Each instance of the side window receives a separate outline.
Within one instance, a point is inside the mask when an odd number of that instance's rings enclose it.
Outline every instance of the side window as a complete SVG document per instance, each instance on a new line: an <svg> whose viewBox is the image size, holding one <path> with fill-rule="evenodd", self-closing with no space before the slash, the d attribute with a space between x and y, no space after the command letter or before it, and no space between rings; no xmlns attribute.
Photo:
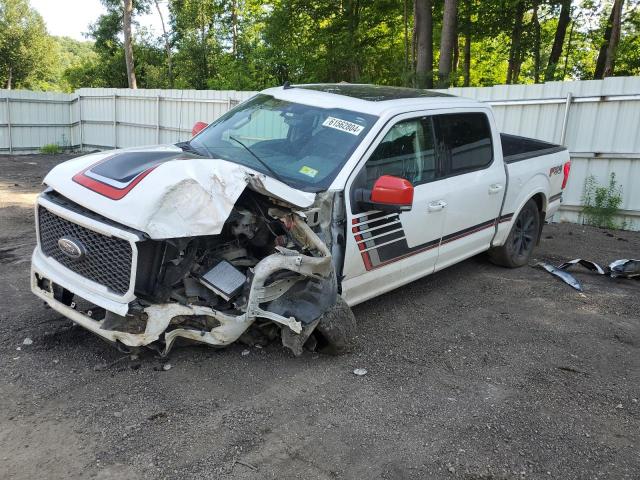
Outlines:
<svg viewBox="0 0 640 480"><path fill-rule="evenodd" d="M436 117L436 134L441 152L444 154L446 174L459 174L481 169L487 166L491 163L493 156L490 125L485 114L481 113L463 113L461 114L444 114Z"/></svg>
<svg viewBox="0 0 640 480"><path fill-rule="evenodd" d="M383 175L391 175L407 179L414 185L428 182L435 179L437 167L432 120L429 116L420 118L404 120L394 125L385 136L365 165L366 179L366 187L371 188L377 179Z"/></svg>

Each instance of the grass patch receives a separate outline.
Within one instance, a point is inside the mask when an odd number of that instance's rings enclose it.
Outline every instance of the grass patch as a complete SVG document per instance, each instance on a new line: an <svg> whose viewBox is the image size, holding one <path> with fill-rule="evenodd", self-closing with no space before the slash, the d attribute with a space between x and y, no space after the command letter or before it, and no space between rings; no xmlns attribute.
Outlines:
<svg viewBox="0 0 640 480"><path fill-rule="evenodd" d="M62 153L62 149L59 145L55 144L49 144L42 146L40 149L40 153L52 155Z"/></svg>

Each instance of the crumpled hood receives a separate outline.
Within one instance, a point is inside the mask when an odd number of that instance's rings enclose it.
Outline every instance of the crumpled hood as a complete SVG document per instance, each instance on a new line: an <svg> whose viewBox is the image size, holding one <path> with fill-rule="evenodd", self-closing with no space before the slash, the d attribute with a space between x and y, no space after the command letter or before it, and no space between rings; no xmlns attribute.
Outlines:
<svg viewBox="0 0 640 480"><path fill-rule="evenodd" d="M154 239L171 238L219 234L239 196L247 187L300 208L306 208L314 204L315 194L298 190L248 167L219 159L208 159L192 155L173 145L146 148L137 148L96 153L70 160L54 167L44 179L44 183L74 202L118 223L144 232Z"/></svg>

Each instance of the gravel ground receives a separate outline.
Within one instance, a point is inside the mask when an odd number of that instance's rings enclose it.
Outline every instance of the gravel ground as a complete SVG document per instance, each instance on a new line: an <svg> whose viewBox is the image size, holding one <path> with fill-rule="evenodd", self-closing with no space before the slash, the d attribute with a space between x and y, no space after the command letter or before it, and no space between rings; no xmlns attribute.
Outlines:
<svg viewBox="0 0 640 480"><path fill-rule="evenodd" d="M462 478L471 479L554 478L640 478L640 282L600 277L576 267L576 276L585 286L582 295L542 270L529 267L512 270L498 268L481 255L354 308L359 333L355 352L337 358L307 353L298 359L276 344L244 354L240 344L219 351L200 346L175 349L167 361L147 352L135 361L48 309L28 291L29 256L35 242L32 203L44 173L67 156L0 157L0 301L0 477L14 479L49 478L133 479L137 478L206 479ZM640 234L565 225L547 225L535 258L558 262L581 256L599 262L640 256ZM353 375L355 367L369 370L363 377Z"/></svg>

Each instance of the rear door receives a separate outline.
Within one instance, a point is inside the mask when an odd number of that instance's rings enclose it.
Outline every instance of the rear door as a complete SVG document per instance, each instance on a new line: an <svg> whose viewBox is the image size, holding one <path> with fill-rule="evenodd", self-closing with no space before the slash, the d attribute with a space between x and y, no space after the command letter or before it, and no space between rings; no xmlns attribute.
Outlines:
<svg viewBox="0 0 640 480"><path fill-rule="evenodd" d="M447 207L447 211L436 269L436 271L488 249L494 235L506 188L506 175L503 163L499 136L494 135L490 118L485 111L453 113L434 116L434 125L447 183L447 190L451 192Z"/></svg>
<svg viewBox="0 0 640 480"><path fill-rule="evenodd" d="M346 188L348 224L343 284L343 295L349 304L355 304L428 274L434 270L448 202L448 182L442 178L442 167L439 161L432 118L427 115L413 113L399 116L387 125L373 144L348 182ZM367 210L355 200L355 192L360 188L371 189L376 180L383 175L391 175L409 180L414 187L414 199L411 211L398 213Z"/></svg>

